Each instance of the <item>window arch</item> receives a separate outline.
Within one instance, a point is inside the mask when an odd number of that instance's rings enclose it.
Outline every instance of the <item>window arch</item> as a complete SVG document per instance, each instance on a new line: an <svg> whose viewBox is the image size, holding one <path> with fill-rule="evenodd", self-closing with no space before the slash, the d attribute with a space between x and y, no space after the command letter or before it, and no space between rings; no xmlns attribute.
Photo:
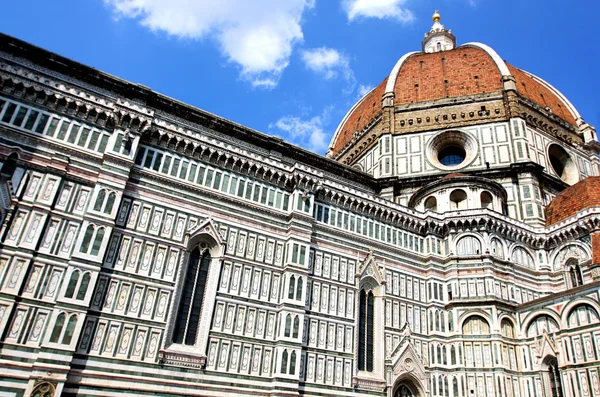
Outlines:
<svg viewBox="0 0 600 397"><path fill-rule="evenodd" d="M80 249L80 252L85 253L89 252L89 248L95 229L93 225L89 225L86 230Z"/></svg>
<svg viewBox="0 0 600 397"><path fill-rule="evenodd" d="M477 237L473 236L465 236L458 240L456 249L458 255L476 255L481 253L481 242Z"/></svg>
<svg viewBox="0 0 600 397"><path fill-rule="evenodd" d="M100 227L96 228L94 225L90 224L86 229L80 248L80 252L86 254L97 256L102 248L102 243L104 238L105 232L105 227Z"/></svg>
<svg viewBox="0 0 600 397"><path fill-rule="evenodd" d="M455 210L466 209L467 207L467 195L464 190L458 189L453 191L450 195L450 208L451 210Z"/></svg>
<svg viewBox="0 0 600 397"><path fill-rule="evenodd" d="M293 351L290 356L290 368L289 373L290 375L294 375L295 374L296 360L296 353Z"/></svg>
<svg viewBox="0 0 600 397"><path fill-rule="evenodd" d="M177 314L173 336L173 342L188 345L194 345L196 341L196 337L198 329L205 287L211 257L207 249L202 254L198 246L190 253L182 295Z"/></svg>
<svg viewBox="0 0 600 397"><path fill-rule="evenodd" d="M552 333L557 332L559 328L557 322L550 316L546 314L543 314L538 316L528 324L527 331L526 330L527 337L534 337L540 335L544 332Z"/></svg>
<svg viewBox="0 0 600 397"><path fill-rule="evenodd" d="M570 312L568 316L568 321L569 327L577 327L595 323L599 322L600 320L598 313L593 307L588 304L577 304Z"/></svg>
<svg viewBox="0 0 600 397"><path fill-rule="evenodd" d="M480 195L481 207L485 209L488 209L493 210L493 198L491 194L489 192L483 191Z"/></svg>
<svg viewBox="0 0 600 397"><path fill-rule="evenodd" d="M509 338L515 338L515 333L513 324L510 320L506 319L502 319L501 324L501 332L502 336Z"/></svg>
<svg viewBox="0 0 600 397"><path fill-rule="evenodd" d="M302 296L303 288L303 281L302 277L298 277L297 281L296 290L296 300L301 300Z"/></svg>
<svg viewBox="0 0 600 397"><path fill-rule="evenodd" d="M62 339L62 344L68 345L71 343L75 328L77 321L77 317L76 315L72 315L69 319Z"/></svg>
<svg viewBox="0 0 600 397"><path fill-rule="evenodd" d="M91 276L89 272L86 272L83 277L80 284L76 298L78 300L84 300L86 295L90 280Z"/></svg>
<svg viewBox="0 0 600 397"><path fill-rule="evenodd" d="M59 339L61 335L66 318L66 314L64 313L60 313L57 318L51 335L50 338L50 342L53 343L58 343Z"/></svg>
<svg viewBox="0 0 600 397"><path fill-rule="evenodd" d="M424 207L425 211L430 211L437 212L437 200L435 197L431 196L425 200Z"/></svg>
<svg viewBox="0 0 600 397"><path fill-rule="evenodd" d="M359 316L359 330L358 353L358 369L364 371L373 371L373 358L374 336L374 298L373 291L366 291L365 289L361 289L360 295Z"/></svg>
<svg viewBox="0 0 600 397"><path fill-rule="evenodd" d="M482 317L478 315L472 315L464 321L463 326L463 335L490 335L490 327L488 321Z"/></svg>

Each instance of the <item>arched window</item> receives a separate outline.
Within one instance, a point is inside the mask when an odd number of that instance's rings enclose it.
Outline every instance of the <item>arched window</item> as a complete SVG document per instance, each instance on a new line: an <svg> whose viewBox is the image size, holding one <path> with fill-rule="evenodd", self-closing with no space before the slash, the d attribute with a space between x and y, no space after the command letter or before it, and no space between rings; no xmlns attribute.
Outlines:
<svg viewBox="0 0 600 397"><path fill-rule="evenodd" d="M106 191L103 189L101 189L98 193L95 204L94 205L94 211L101 211L103 206L106 195Z"/></svg>
<svg viewBox="0 0 600 397"><path fill-rule="evenodd" d="M509 338L515 338L514 327L510 320L504 319L501 322L501 330L502 336Z"/></svg>
<svg viewBox="0 0 600 397"><path fill-rule="evenodd" d="M295 276L291 274L290 278L288 292L288 299L294 299L295 281Z"/></svg>
<svg viewBox="0 0 600 397"><path fill-rule="evenodd" d="M534 268L534 260L531 254L522 247L516 247L513 251L512 257L513 263L530 268Z"/></svg>
<svg viewBox="0 0 600 397"><path fill-rule="evenodd" d="M60 337L62 333L63 328L66 318L66 314L64 313L60 313L62 314L59 314L56 320L52 333L50 337L50 342L53 343L58 343Z"/></svg>
<svg viewBox="0 0 600 397"><path fill-rule="evenodd" d="M290 368L289 373L290 375L294 375L295 374L296 360L296 353L294 352L292 352L290 356Z"/></svg>
<svg viewBox="0 0 600 397"><path fill-rule="evenodd" d="M437 212L437 200L434 196L430 197L425 200L424 207L425 211L430 211Z"/></svg>
<svg viewBox="0 0 600 397"><path fill-rule="evenodd" d="M15 171L17 167L18 155L15 153L11 153L3 164L0 170L0 179L2 179L7 180L12 178Z"/></svg>
<svg viewBox="0 0 600 397"><path fill-rule="evenodd" d="M533 337L541 335L544 331L548 333L552 333L557 332L559 328L557 322L553 318L545 314L537 316L534 320L532 320L527 329L527 337Z"/></svg>
<svg viewBox="0 0 600 397"><path fill-rule="evenodd" d="M291 328L292 322L291 315L289 314L287 314L285 324L285 329L284 336L286 337L290 337Z"/></svg>
<svg viewBox="0 0 600 397"><path fill-rule="evenodd" d="M85 299L85 297L89 284L91 276L90 273L85 273L81 281L81 283L79 287L76 299L81 300Z"/></svg>
<svg viewBox="0 0 600 397"><path fill-rule="evenodd" d="M481 206L483 208L493 210L493 198L491 194L485 191L480 194Z"/></svg>
<svg viewBox="0 0 600 397"><path fill-rule="evenodd" d="M450 331L454 331L453 311L449 311L448 314L448 330Z"/></svg>
<svg viewBox="0 0 600 397"><path fill-rule="evenodd" d="M112 212L116 197L116 194L113 192L111 192L108 197L104 210L105 213L109 214Z"/></svg>
<svg viewBox="0 0 600 397"><path fill-rule="evenodd" d="M450 349L451 363L451 365L457 365L456 356L456 349L454 345L452 345Z"/></svg>
<svg viewBox="0 0 600 397"><path fill-rule="evenodd" d="M555 357L551 357L546 359L544 363L547 371L546 381L551 397L564 397L561 376L557 361Z"/></svg>
<svg viewBox="0 0 600 397"><path fill-rule="evenodd" d="M360 293L359 322L358 365L358 369L364 371L373 371L373 357L374 331L373 327L374 323L374 296L372 291L365 291L363 288Z"/></svg>
<svg viewBox="0 0 600 397"><path fill-rule="evenodd" d="M96 233L90 254L96 256L97 256L101 248L103 239L104 237L105 229L103 228L98 228L97 232Z"/></svg>
<svg viewBox="0 0 600 397"><path fill-rule="evenodd" d="M86 230L80 249L80 252L85 253L87 253L94 233L94 226L90 224Z"/></svg>
<svg viewBox="0 0 600 397"><path fill-rule="evenodd" d="M568 316L568 321L569 327L577 327L595 323L599 322L599 316L596 310L591 306L587 304L579 304L572 309Z"/></svg>
<svg viewBox="0 0 600 397"><path fill-rule="evenodd" d="M488 322L482 317L477 315L473 315L468 318L463 324L463 335L490 335L490 327Z"/></svg>
<svg viewBox="0 0 600 397"><path fill-rule="evenodd" d="M491 254L496 257L502 259L504 259L504 249L502 243L497 238L493 238L492 237L490 247L491 245Z"/></svg>
<svg viewBox="0 0 600 397"><path fill-rule="evenodd" d="M299 316L294 317L293 332L292 336L293 338L297 338L299 333Z"/></svg>
<svg viewBox="0 0 600 397"><path fill-rule="evenodd" d="M288 354L287 350L284 350L282 356L282 358L280 372L283 374L287 373L288 355Z"/></svg>
<svg viewBox="0 0 600 397"><path fill-rule="evenodd" d="M575 259L570 259L566 264L566 270L568 274L568 278L570 283L570 287L573 288L583 285L583 277L581 269L577 260Z"/></svg>
<svg viewBox="0 0 600 397"><path fill-rule="evenodd" d="M79 280L80 275L80 271L74 271L72 274L65 293L65 297L68 298L72 298Z"/></svg>
<svg viewBox="0 0 600 397"><path fill-rule="evenodd" d="M466 209L467 207L467 195L463 190L459 189L453 191L450 195L450 208L451 210L455 210Z"/></svg>
<svg viewBox="0 0 600 397"><path fill-rule="evenodd" d="M174 343L183 343L187 345L194 345L199 324L203 297L211 256L207 250L201 255L198 246L190 253L183 290L176 319L173 340Z"/></svg>
<svg viewBox="0 0 600 397"><path fill-rule="evenodd" d="M456 249L458 255L476 255L481 253L481 244L480 240L476 237L472 236L466 236L458 240Z"/></svg>
<svg viewBox="0 0 600 397"><path fill-rule="evenodd" d="M71 342L75 328L77 321L77 315L73 315L69 318L64 335L62 339L62 344L69 345Z"/></svg>
<svg viewBox="0 0 600 397"><path fill-rule="evenodd" d="M303 279L300 277L299 276L297 280L296 291L296 300L301 300L302 296L303 286Z"/></svg>

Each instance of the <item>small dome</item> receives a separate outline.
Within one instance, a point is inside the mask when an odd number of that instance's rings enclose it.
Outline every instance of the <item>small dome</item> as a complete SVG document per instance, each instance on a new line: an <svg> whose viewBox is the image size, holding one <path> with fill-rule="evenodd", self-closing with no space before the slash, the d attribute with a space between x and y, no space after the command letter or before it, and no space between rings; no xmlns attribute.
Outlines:
<svg viewBox="0 0 600 397"><path fill-rule="evenodd" d="M557 223L581 211L591 207L600 207L600 177L596 176L591 176L567 188L558 195L552 201L545 209L546 221L547 226Z"/></svg>

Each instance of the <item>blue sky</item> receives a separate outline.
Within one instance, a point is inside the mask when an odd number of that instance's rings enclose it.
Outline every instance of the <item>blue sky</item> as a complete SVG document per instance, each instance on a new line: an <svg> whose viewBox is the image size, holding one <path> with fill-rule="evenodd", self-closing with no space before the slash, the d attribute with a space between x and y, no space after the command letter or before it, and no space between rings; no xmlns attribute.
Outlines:
<svg viewBox="0 0 600 397"><path fill-rule="evenodd" d="M145 85L159 92L265 133L274 135L323 154L340 120L365 90L376 85L388 75L397 60L406 52L419 50L424 33L430 28L432 11L439 9L445 26L453 31L459 44L476 41L488 44L511 64L541 77L563 92L590 124L600 128L600 92L598 34L595 20L596 2L589 0L559 1L555 0L208 0L19 0L4 2L1 31L124 79Z"/></svg>

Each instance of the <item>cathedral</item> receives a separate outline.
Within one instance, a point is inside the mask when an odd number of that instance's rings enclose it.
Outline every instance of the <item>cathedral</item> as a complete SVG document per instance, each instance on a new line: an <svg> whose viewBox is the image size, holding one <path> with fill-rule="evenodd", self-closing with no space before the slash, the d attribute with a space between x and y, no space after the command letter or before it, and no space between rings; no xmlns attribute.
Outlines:
<svg viewBox="0 0 600 397"><path fill-rule="evenodd" d="M20 397L102 396L163 396L532 397L599 397L600 389L600 146L595 132L564 95L545 80L508 63L489 46L475 42L460 45L436 12L419 50L402 55L382 82L359 100L339 123L325 157L6 35L0 35L0 395Z"/></svg>

